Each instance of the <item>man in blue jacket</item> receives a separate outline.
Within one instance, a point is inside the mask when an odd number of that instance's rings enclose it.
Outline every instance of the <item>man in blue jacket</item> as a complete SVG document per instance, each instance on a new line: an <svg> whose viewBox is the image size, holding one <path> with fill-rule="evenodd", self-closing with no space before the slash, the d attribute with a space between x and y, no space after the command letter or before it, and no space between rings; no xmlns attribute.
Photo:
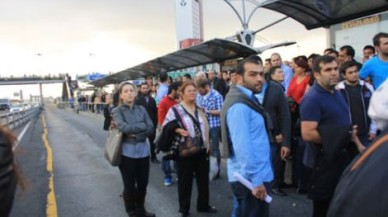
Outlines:
<svg viewBox="0 0 388 217"><path fill-rule="evenodd" d="M273 179L273 173L271 165L270 148L270 140L271 136L268 131L269 127L270 118L264 111L264 109L256 99L255 94L261 91L264 79L264 68L255 60L249 58L240 62L237 67L236 78L237 76L237 86L232 86L227 96L221 113L222 131L223 140L229 151L229 156L227 165L228 173L228 180L231 185L234 196L237 198L237 212L238 216L251 217L267 217L269 214L269 204L263 201L270 190L270 184ZM240 183L233 174L237 173L252 183L253 188L249 189Z"/></svg>

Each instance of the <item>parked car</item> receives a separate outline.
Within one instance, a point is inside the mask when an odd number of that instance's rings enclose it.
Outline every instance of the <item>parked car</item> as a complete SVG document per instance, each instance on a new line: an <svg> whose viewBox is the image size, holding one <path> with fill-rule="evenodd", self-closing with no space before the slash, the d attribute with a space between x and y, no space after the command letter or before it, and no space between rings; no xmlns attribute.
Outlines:
<svg viewBox="0 0 388 217"><path fill-rule="evenodd" d="M12 105L10 108L10 112L16 112L23 111L23 107L20 105Z"/></svg>
<svg viewBox="0 0 388 217"><path fill-rule="evenodd" d="M8 98L1 98L0 101L0 110L10 110L10 103Z"/></svg>

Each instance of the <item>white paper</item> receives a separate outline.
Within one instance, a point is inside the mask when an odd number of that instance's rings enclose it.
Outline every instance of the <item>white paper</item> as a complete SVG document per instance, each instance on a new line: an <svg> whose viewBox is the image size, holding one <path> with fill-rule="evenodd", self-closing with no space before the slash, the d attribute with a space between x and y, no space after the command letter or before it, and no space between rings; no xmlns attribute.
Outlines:
<svg viewBox="0 0 388 217"><path fill-rule="evenodd" d="M233 174L236 179L242 184L246 187L251 190L253 189L253 187L252 183L239 174L239 173L236 172ZM267 194L265 198L265 200L267 203L271 203L272 199L272 197Z"/></svg>

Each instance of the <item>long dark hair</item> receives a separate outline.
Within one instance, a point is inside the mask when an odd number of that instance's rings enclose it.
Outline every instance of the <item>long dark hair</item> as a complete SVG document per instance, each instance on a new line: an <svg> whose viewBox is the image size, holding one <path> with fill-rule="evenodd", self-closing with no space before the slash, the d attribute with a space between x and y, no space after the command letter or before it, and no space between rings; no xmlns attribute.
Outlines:
<svg viewBox="0 0 388 217"><path fill-rule="evenodd" d="M25 190L26 186L26 184L25 180L21 174L21 172L20 168L16 162L15 161L13 154L13 144L17 141L17 137L7 128L4 126L0 124L0 134L5 138L6 144L6 145L10 146L8 147L12 156L13 162L12 162L15 174L16 174L17 182L22 189L23 190Z"/></svg>

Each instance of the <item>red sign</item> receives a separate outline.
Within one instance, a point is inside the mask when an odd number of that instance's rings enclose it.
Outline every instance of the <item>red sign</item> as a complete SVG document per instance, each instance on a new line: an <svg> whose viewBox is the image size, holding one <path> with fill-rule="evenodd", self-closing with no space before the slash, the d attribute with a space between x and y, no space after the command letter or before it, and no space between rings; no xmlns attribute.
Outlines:
<svg viewBox="0 0 388 217"><path fill-rule="evenodd" d="M202 43L202 40L200 39L186 39L181 41L180 42L180 49L183 49L191 47L198 44Z"/></svg>

